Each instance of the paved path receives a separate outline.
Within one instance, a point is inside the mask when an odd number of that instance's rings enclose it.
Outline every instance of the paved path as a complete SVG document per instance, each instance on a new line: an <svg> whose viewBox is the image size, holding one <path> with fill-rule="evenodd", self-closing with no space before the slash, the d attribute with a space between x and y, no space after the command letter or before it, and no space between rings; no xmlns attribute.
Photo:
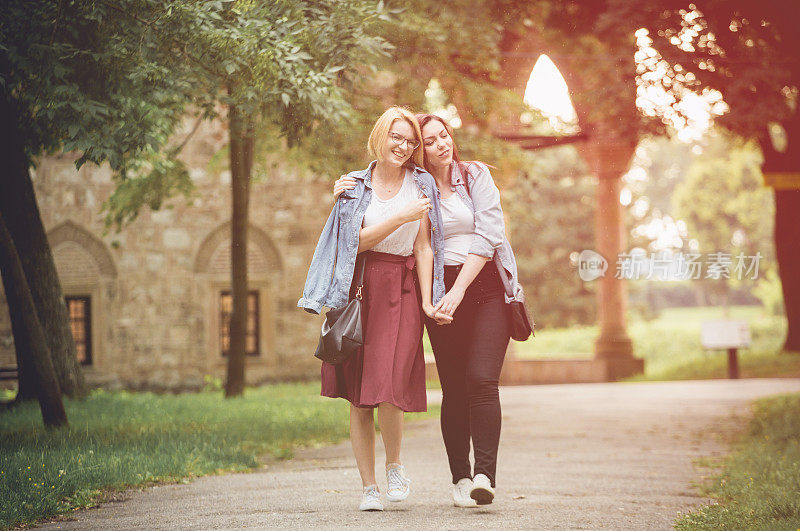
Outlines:
<svg viewBox="0 0 800 531"><path fill-rule="evenodd" d="M693 485L702 480L702 471L692 467L694 457L725 455L730 437L746 425L751 401L761 396L800 390L800 379L563 385L501 388L504 421L498 468L498 496L494 504L480 509L459 509L452 506L448 471L437 420L423 421L408 426L404 447L404 460L413 483L411 498L401 504L390 504L382 514L357 512L361 484L347 442L332 447L302 450L293 460L269 464L257 472L200 478L187 485L167 485L126 493L124 500L77 513L75 520L50 523L46 529L114 529L357 528L428 529L669 529L676 514L704 501L699 498Z"/></svg>

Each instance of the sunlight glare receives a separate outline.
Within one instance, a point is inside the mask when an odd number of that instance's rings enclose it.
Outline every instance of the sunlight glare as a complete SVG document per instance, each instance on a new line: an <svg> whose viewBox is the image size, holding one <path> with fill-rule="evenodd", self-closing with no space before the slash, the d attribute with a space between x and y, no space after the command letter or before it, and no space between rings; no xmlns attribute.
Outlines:
<svg viewBox="0 0 800 531"><path fill-rule="evenodd" d="M541 111L545 116L549 118L552 124L557 125L553 122L574 123L578 120L571 102L567 85L556 66L548 56L543 54L537 59L530 76L524 96L525 103L532 107Z"/></svg>

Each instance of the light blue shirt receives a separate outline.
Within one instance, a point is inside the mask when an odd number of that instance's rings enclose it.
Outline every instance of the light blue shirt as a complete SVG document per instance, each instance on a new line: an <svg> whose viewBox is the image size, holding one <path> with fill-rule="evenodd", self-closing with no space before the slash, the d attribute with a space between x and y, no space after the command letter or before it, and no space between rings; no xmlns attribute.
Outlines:
<svg viewBox="0 0 800 531"><path fill-rule="evenodd" d="M505 232L504 218L500 202L500 195L487 166L481 163L467 163L466 182L458 163L453 162L451 166L451 187L474 213L475 225L473 239L468 253L498 260L507 274L513 295L506 294L506 302L518 301L524 302L523 290L518 280L518 273L514 254Z"/></svg>

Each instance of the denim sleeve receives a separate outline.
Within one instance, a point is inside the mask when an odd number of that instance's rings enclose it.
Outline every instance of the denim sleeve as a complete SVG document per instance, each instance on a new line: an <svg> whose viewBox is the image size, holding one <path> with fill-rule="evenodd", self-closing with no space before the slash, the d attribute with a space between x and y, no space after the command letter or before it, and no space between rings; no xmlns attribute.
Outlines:
<svg viewBox="0 0 800 531"><path fill-rule="evenodd" d="M339 228L339 217L340 202L336 201L332 211L323 229L312 259L305 284L302 297L296 305L311 313L319 314L328 297L329 290L331 289L335 266Z"/></svg>
<svg viewBox="0 0 800 531"><path fill-rule="evenodd" d="M489 258L493 257L495 249L501 246L505 238L504 218L500 202L500 194L487 167L482 164L476 164L471 167L467 178L473 177L469 184L470 196L474 206L475 231L469 253Z"/></svg>

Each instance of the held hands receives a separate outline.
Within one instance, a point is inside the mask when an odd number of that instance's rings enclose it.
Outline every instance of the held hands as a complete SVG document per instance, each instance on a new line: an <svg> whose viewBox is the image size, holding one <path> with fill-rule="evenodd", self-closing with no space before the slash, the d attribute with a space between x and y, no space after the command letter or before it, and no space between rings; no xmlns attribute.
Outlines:
<svg viewBox="0 0 800 531"><path fill-rule="evenodd" d="M434 309L435 311L435 318L440 325L438 318L448 318L452 322L454 313L463 299L465 293L463 289L455 286L449 290L439 302Z"/></svg>
<svg viewBox="0 0 800 531"><path fill-rule="evenodd" d="M343 175L335 181L333 191L334 198L338 198L341 193L346 190L353 189L355 186L355 178Z"/></svg>
<svg viewBox="0 0 800 531"><path fill-rule="evenodd" d="M423 304L423 310L426 315L430 318L434 320L438 325L450 324L453 319L451 316L436 313L441 305L441 302L435 306L428 304Z"/></svg>

